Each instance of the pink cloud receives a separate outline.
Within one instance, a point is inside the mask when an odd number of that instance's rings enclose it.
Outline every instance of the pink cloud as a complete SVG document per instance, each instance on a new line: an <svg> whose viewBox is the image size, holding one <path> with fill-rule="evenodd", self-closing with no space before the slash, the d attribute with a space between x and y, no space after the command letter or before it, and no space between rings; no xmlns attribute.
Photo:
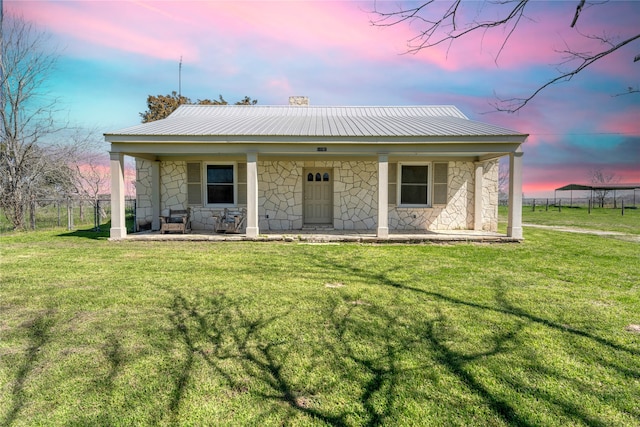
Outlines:
<svg viewBox="0 0 640 427"><path fill-rule="evenodd" d="M598 52L608 47L597 40L583 35L628 37L637 33L637 18L640 7L632 2L611 2L586 8L582 15L577 28L570 28L570 23L575 12L575 5L571 2L530 2L525 12L526 17L519 22L516 29L504 43L508 32L506 28L500 27L484 31L480 30L456 40L450 44L445 43L439 46L423 50L416 56L423 61L434 63L446 70L459 70L471 68L490 69L495 68L520 69L536 65L546 66L560 64L566 59L566 54L561 52L568 49L581 52ZM498 2L487 6L487 2L463 2L458 11L458 23L464 22L465 16L475 19L482 19L490 12L506 6ZM631 61L627 61L624 66L619 66L620 62L608 60L597 63L594 69L606 70L619 75L633 76L635 71ZM425 9L426 11L435 10L431 18L440 17L442 4L436 2ZM410 33L413 38L426 27L416 24ZM515 3L505 3L507 7L512 8ZM478 12L478 5L483 5L482 10ZM568 69L571 64L560 67Z"/></svg>
<svg viewBox="0 0 640 427"><path fill-rule="evenodd" d="M283 77L278 78L272 78L266 81L266 86L270 92L279 95L283 93L294 93L293 88L289 80Z"/></svg>
<svg viewBox="0 0 640 427"><path fill-rule="evenodd" d="M20 15L52 32L84 41L93 46L105 47L162 59L174 59L181 55L188 61L195 61L203 56L199 46L213 46L222 52L243 49L255 51L264 55L285 55L292 49L307 51L311 57L321 55L338 60L340 55L387 61L394 61L404 49L406 39L413 35L409 30L400 26L384 30L371 26L365 8L370 3L294 1L278 2L240 1L188 2L165 1L161 2L137 1L102 2L21 2L9 1L6 12ZM87 47L85 52L76 53L94 54L93 49ZM441 54L434 51L430 55L437 59Z"/></svg>
<svg viewBox="0 0 640 427"><path fill-rule="evenodd" d="M580 163L578 164L564 164L561 168L554 164L544 165L539 165L535 167L525 167L523 173L523 191L527 192L538 191L552 191L555 189L571 183L584 184L588 185L590 181L589 177L592 170L599 169L614 173L619 180L619 183L640 183L640 171L632 165L618 164L610 164L604 165L596 163Z"/></svg>
<svg viewBox="0 0 640 427"><path fill-rule="evenodd" d="M43 27L49 31L86 41L90 44L162 59L175 59L180 53L196 59L199 53L192 43L165 30L170 27L165 21L158 21L156 26L149 25L149 6L142 7L140 3L122 2L7 2L7 13L22 16L28 21ZM93 54L90 49L82 53Z"/></svg>
<svg viewBox="0 0 640 427"><path fill-rule="evenodd" d="M389 62L397 61L407 48L406 42L415 36L421 28L415 25L399 25L382 28L370 26L370 20L377 17L368 13L373 6L371 2L267 1L162 2L140 1L98 2L23 2L7 1L6 6L8 13L19 13L54 32L86 41L90 44L162 59L175 59L182 54L186 60L195 61L203 55L198 46L215 44L222 54L231 49L258 49L263 55L287 55L287 49L306 50L310 56L322 55L329 60L346 56ZM499 57L498 66L502 68L520 68L536 64L556 63L561 59L554 50L563 48L562 39L580 49L587 49L586 41L567 25L576 9L572 3L558 2L551 5L533 3L527 14L532 20L523 20ZM444 70L487 69L496 68L495 60L505 35L501 28L458 40L448 49L448 45L422 51L414 57L403 56L402 61L412 58L417 61L436 65ZM606 13L604 23L615 26L614 31L622 34L634 26L629 9L614 2L614 7L603 6L585 11L580 23L587 33L600 33L603 20L592 20L595 11ZM463 2L461 14L472 16L478 12L478 2ZM493 8L486 7L480 13L485 14ZM630 65L621 72L632 73ZM444 4L436 2L438 12ZM619 73L619 67L609 69Z"/></svg>
<svg viewBox="0 0 640 427"><path fill-rule="evenodd" d="M563 133L571 129L577 116L570 121L565 114L561 114L548 107L532 104L527 108L526 113L516 114L499 113L488 103L494 100L471 96L461 95L454 95L446 93L431 94L430 99L420 100L420 103L429 104L434 99L445 99L447 103L458 106L470 119L489 123L529 135L524 147L526 152L527 147L535 146L541 143L555 145L560 145L563 141Z"/></svg>
<svg viewBox="0 0 640 427"><path fill-rule="evenodd" d="M620 133L626 135L631 135L640 136L640 106L608 117L600 122L600 129L605 132ZM638 151L640 152L640 147L638 147Z"/></svg>

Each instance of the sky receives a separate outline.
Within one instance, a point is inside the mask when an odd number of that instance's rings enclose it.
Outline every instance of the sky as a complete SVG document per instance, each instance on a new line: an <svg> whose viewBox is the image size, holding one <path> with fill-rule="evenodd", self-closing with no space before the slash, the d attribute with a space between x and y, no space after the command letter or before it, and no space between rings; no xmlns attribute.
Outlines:
<svg viewBox="0 0 640 427"><path fill-rule="evenodd" d="M565 57L561 51L569 47L582 52L602 50L597 40L584 38L577 33L627 38L640 32L640 1L615 1L583 8L575 29L569 28L579 1L533 0L527 5L526 15L501 50L506 31L500 29L472 35L449 44L408 54L408 43L421 29L417 23L403 23L388 27L372 26L373 9L393 10L400 2L323 0L254 1L84 0L62 1L4 0L4 16L20 16L51 36L47 47L58 52L59 60L47 83L48 92L59 99L66 118L76 125L108 132L139 123L148 95L165 95L175 91L194 100L223 96L230 104L248 95L262 105L285 105L289 96L308 96L312 105L455 105L471 119L499 125L530 135L524 146L523 192L525 197L553 197L553 190L568 183L588 183L590 170L599 169L615 174L621 183L640 183L640 94L623 94L640 86L640 62L632 62L640 52L640 39L599 61L568 81L547 88L516 114L495 111L494 105L498 98L526 97L552 77ZM465 1L458 16L492 16L485 2ZM447 3L438 0L433 7L442 8Z"/></svg>

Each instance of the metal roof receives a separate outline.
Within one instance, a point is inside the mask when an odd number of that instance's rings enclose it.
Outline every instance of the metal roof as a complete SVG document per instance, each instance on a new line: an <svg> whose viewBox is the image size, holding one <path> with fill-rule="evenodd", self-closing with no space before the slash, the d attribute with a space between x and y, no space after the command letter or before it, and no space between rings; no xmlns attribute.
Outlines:
<svg viewBox="0 0 640 427"><path fill-rule="evenodd" d="M391 106L381 107L349 106L248 106L227 105L223 106L199 105L182 105L167 118L122 129L106 134L107 138L111 136L253 136L346 137L370 137L499 136L526 136L522 133L489 124L470 120L455 106Z"/></svg>
<svg viewBox="0 0 640 427"><path fill-rule="evenodd" d="M624 184L594 184L590 185L576 184L569 184L559 188L556 188L555 191L585 190L631 190L640 189L640 183L628 183Z"/></svg>

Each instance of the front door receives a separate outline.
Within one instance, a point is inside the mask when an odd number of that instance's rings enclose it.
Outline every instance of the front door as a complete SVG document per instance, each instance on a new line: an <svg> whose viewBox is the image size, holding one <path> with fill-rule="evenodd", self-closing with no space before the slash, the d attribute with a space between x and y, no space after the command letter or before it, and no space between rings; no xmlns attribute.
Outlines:
<svg viewBox="0 0 640 427"><path fill-rule="evenodd" d="M305 169L304 204L304 223L317 225L321 224L326 225L333 225L333 171L330 169Z"/></svg>

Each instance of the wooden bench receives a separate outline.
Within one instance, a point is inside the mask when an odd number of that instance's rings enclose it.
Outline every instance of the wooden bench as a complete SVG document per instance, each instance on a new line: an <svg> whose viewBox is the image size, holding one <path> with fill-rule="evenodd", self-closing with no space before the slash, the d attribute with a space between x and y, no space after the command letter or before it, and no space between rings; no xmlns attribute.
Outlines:
<svg viewBox="0 0 640 427"><path fill-rule="evenodd" d="M183 234L191 229L190 218L190 209L185 210L181 210L169 209L169 216L160 216L160 220L161 228L160 227L161 235L171 231L182 232Z"/></svg>
<svg viewBox="0 0 640 427"><path fill-rule="evenodd" d="M240 210L230 210L226 208L222 211L213 212L214 224L214 231L220 233L241 233L246 221L246 209L244 208Z"/></svg>

